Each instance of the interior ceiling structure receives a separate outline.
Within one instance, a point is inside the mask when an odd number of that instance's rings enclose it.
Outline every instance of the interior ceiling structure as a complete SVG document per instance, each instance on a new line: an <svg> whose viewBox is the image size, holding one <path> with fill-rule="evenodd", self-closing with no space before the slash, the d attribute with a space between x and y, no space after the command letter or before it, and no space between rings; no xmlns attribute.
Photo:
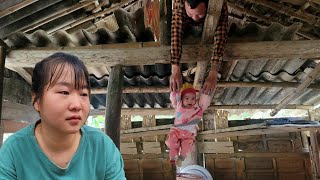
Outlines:
<svg viewBox="0 0 320 180"><path fill-rule="evenodd" d="M154 28L160 21L150 21L150 14L154 20L158 18L145 7L146 3L153 3L153 12L163 1L159 2L148 0L108 0L88 1L66 0L3 0L0 5L0 37L4 43L12 49L24 49L34 47L70 47L137 42L151 42L158 41L161 28ZM229 18L229 35L228 42L279 41L308 40L318 40L320 36L320 0L228 0ZM224 64L220 71L226 82L302 82L318 63L313 59L297 59L261 60L257 59L252 61L238 61L233 63L233 68L229 76L222 73L230 71L230 64ZM265 105L278 104L295 89L294 87L228 87L222 88L214 95L213 105ZM169 87L169 77L171 73L170 64L157 64L156 65L124 66L124 87ZM123 107L131 107L148 108L152 107L167 108L170 104L168 92L154 93L123 93ZM106 63L106 67L89 67L91 86L95 88L105 88L108 83L110 68ZM320 104L319 88L308 88L299 96L288 104L295 105L308 105L315 106ZM181 64L185 81L193 82L196 63ZM105 108L106 94L93 94L91 98L92 107L96 109ZM7 67L21 74L28 74L23 76L28 81L33 68L24 68L19 70ZM313 83L318 84L320 80L318 76ZM167 12L167 17L172 13Z"/></svg>

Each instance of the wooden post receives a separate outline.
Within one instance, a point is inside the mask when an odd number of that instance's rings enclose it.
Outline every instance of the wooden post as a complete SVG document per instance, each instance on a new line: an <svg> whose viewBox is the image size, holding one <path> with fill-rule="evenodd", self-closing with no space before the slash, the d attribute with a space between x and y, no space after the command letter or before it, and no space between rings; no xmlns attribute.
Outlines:
<svg viewBox="0 0 320 180"><path fill-rule="evenodd" d="M0 46L0 148L1 146L3 141L3 137L4 131L1 125L2 117L1 110L2 112L2 103L3 87L3 81L5 65L6 51L6 47L2 46Z"/></svg>
<svg viewBox="0 0 320 180"><path fill-rule="evenodd" d="M320 135L319 131L310 131L310 145L309 147L310 157L312 165L312 170L313 178L316 179L320 179ZM309 110L308 112L310 120L313 121L315 120L313 112L312 112Z"/></svg>
<svg viewBox="0 0 320 180"><path fill-rule="evenodd" d="M117 65L113 67L110 75L109 78L107 90L108 91L106 105L106 114L105 118L106 126L106 132L110 137L118 148L119 150L120 148L120 121L121 117L122 97L123 72L122 67L121 65Z"/></svg>

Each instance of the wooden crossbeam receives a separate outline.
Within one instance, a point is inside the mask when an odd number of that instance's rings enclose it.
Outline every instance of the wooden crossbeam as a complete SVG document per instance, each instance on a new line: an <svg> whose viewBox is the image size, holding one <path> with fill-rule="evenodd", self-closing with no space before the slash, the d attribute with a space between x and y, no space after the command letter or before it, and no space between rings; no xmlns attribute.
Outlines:
<svg viewBox="0 0 320 180"><path fill-rule="evenodd" d="M211 130L199 132L197 138L199 140L206 140L224 137L245 136L253 135L272 134L277 133L290 132L309 131L320 130L320 126L296 125L269 126L265 123L261 123L259 124L247 125L227 128L221 129ZM169 128L173 125L165 125L161 126L152 127L152 129L143 128L139 128L133 129L129 131L121 131L121 138L130 138L141 137L161 135L167 134L169 132Z"/></svg>
<svg viewBox="0 0 320 180"><path fill-rule="evenodd" d="M174 115L174 109L170 108L122 108L121 113L121 115ZM220 109L272 109L276 107L278 105L214 105L207 108L207 111L211 110ZM313 108L313 106L305 105L288 105L283 109L294 109L309 110L309 109ZM102 109L93 109L91 110L90 111L90 115L104 115L106 110Z"/></svg>
<svg viewBox="0 0 320 180"><path fill-rule="evenodd" d="M240 87L270 88L276 88L274 87L281 88L296 88L301 84L297 82L245 82L225 81L220 81L217 83L217 87L237 87L242 88ZM154 87L146 86L144 87L127 87L123 89L122 93L169 93L170 91L169 87L162 86ZM95 88L91 89L91 94L106 94L107 92L106 88ZM312 83L314 84L310 84L307 88L312 89L320 89L320 84Z"/></svg>
<svg viewBox="0 0 320 180"><path fill-rule="evenodd" d="M160 46L160 43L156 42L150 42L148 43L128 43L90 46L74 47L62 47L54 48L50 47L40 48L33 48L17 50L13 50L8 53L7 58L6 65L13 67L34 67L35 64L51 54L60 51L76 55L88 66L94 67L107 66L113 66L119 64L127 66L130 65L151 65L160 63L161 64L170 64L170 46ZM303 41L272 41L237 43L227 43L226 46L224 60L230 61L239 60L263 60L294 59L298 58L302 59L319 58L320 50L320 40L305 40ZM192 63L209 59L211 50L211 46L185 45L183 48L184 53L182 54L181 63Z"/></svg>

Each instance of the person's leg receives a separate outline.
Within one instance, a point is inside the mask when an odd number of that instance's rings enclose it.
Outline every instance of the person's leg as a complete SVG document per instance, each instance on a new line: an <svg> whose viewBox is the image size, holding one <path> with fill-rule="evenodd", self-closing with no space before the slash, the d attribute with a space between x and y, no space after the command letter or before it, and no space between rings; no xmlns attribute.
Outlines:
<svg viewBox="0 0 320 180"><path fill-rule="evenodd" d="M175 129L170 129L170 131L168 135L167 140L166 139L165 144L168 146L169 150L169 156L170 160L174 160L178 156L180 148L181 144L180 146L179 132Z"/></svg>
<svg viewBox="0 0 320 180"><path fill-rule="evenodd" d="M181 146L180 155L183 160L185 159L188 154L192 152L193 145L196 140L195 139L195 135L193 133L185 131L187 132L184 133L184 137L185 138L181 139Z"/></svg>

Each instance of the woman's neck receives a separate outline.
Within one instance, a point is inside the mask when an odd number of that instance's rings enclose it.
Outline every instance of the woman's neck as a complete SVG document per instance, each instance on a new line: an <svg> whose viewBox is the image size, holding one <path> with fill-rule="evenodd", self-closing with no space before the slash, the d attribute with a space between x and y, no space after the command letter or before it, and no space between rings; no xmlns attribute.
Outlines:
<svg viewBox="0 0 320 180"><path fill-rule="evenodd" d="M81 137L81 135L80 130L78 133L74 134L65 134L57 132L50 128L46 128L45 124L41 122L36 127L35 134L38 141L38 142L43 150L49 150L52 152L57 152L71 150L78 147Z"/></svg>

